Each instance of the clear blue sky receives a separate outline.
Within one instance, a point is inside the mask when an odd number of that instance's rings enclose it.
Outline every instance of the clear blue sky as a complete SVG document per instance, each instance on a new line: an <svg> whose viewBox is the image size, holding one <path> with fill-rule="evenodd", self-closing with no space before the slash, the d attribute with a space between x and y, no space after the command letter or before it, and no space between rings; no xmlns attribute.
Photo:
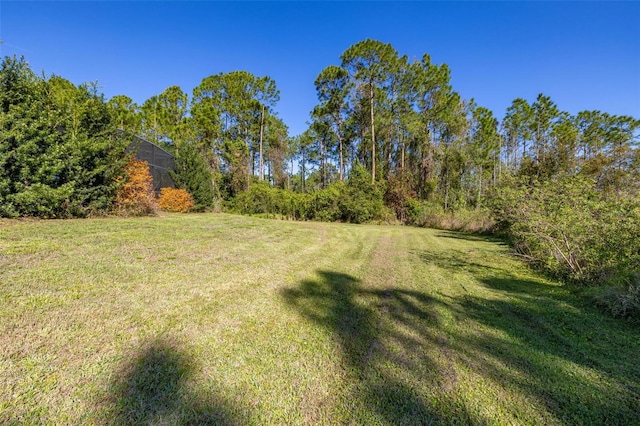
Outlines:
<svg viewBox="0 0 640 426"><path fill-rule="evenodd" d="M205 76L244 69L258 76L268 75L275 79L282 97L276 108L293 135L303 131L310 111L317 102L313 82L318 73L326 66L340 63L340 55L351 45L368 37L392 44L401 55L418 58L427 52L437 64L446 63L452 69L452 85L465 99L474 98L479 105L489 107L500 118L515 97L522 97L532 102L540 91L551 97L561 109L573 113L590 108L640 118L640 2L215 2L211 1L189 2L34 2L1 0L0 5L0 55L24 55L35 71L59 75L77 83L98 80L106 97L124 93L140 104L174 84L189 93Z"/></svg>

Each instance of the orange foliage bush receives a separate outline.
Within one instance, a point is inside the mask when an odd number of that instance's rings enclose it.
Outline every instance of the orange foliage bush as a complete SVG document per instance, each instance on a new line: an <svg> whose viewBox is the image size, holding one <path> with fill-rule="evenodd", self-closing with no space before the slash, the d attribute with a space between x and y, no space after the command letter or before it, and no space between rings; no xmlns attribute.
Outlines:
<svg viewBox="0 0 640 426"><path fill-rule="evenodd" d="M115 209L118 214L127 215L145 215L154 213L157 207L153 189L153 179L150 173L147 161L131 158L125 167L125 175L124 182L116 195L115 204Z"/></svg>
<svg viewBox="0 0 640 426"><path fill-rule="evenodd" d="M195 205L193 198L188 192L182 189L177 189L166 187L161 189L160 195L158 199L159 205L161 209L174 212L186 212Z"/></svg>

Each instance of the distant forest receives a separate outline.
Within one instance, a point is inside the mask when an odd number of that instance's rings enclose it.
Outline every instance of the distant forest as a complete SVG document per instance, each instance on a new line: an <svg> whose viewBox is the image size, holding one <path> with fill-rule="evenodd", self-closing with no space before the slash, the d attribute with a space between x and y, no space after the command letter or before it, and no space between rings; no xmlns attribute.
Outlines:
<svg viewBox="0 0 640 426"><path fill-rule="evenodd" d="M626 315L640 295L640 119L597 111L583 111L573 115L561 110L549 97L542 94L531 100L515 98L500 122L492 111L462 97L451 86L449 66L432 63L428 54L415 61L401 55L389 44L367 39L350 46L340 57L340 66L330 65L320 72L314 82L319 103L310 112L309 128L300 135L289 135L286 124L277 115L279 92L274 79L241 71L206 76L190 95L175 85L139 105L123 94L106 100L94 84L75 85L59 76L36 76L24 59L4 57L0 74L0 216L73 217L112 212L118 190L126 180L127 146L136 134L167 149L176 156L175 183L193 196L196 210L223 210L293 219L356 222L389 222L504 233L524 259L556 276L580 283L605 283L624 289L628 307L615 314Z"/></svg>

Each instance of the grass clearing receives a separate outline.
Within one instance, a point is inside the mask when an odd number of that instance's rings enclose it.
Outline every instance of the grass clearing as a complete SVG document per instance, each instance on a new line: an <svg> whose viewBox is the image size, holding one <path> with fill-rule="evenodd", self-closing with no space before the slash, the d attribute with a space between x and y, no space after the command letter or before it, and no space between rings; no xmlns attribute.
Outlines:
<svg viewBox="0 0 640 426"><path fill-rule="evenodd" d="M186 215L174 214L154 218L0 222L0 423L14 424L188 424L640 424L640 328L603 315L560 286L539 276L508 256L506 247L490 239L419 228L287 222L219 214Z"/></svg>

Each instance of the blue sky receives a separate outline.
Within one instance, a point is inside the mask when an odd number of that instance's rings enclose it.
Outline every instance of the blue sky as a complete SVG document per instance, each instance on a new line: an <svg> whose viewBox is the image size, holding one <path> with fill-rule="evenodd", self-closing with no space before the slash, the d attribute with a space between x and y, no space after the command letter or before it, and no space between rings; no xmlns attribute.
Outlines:
<svg viewBox="0 0 640 426"><path fill-rule="evenodd" d="M391 43L400 54L416 59L428 52L435 64L447 63L451 69L453 86L465 99L474 98L479 105L489 107L500 118L514 98L522 97L532 102L540 92L551 97L561 109L572 113L592 109L640 118L640 2L212 2L126 2L34 2L1 0L0 5L0 55L24 55L35 71L60 75L77 84L97 80L107 98L124 93L140 104L174 84L189 93L208 75L243 69L259 76L270 75L276 82L282 97L276 108L293 135L303 132L310 111L317 102L313 81L322 68L340 62L339 56L351 45L367 37Z"/></svg>

